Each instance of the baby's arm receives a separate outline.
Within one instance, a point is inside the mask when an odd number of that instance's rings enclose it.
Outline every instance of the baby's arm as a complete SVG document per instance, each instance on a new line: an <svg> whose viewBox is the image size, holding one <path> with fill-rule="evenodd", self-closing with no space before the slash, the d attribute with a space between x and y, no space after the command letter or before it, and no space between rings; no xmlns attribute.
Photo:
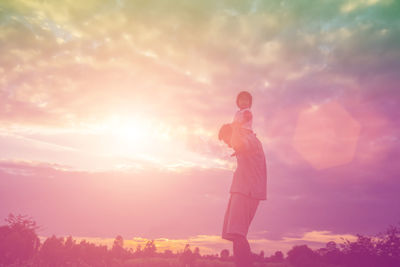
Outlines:
<svg viewBox="0 0 400 267"><path fill-rule="evenodd" d="M249 110L245 110L247 111L244 111L243 115L243 119L242 123L244 123L252 120L252 114Z"/></svg>

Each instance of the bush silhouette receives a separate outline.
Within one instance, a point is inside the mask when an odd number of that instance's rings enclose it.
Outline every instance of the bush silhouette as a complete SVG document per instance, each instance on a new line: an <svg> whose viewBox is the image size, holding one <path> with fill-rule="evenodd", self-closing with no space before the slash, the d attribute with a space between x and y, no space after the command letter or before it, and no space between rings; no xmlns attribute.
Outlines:
<svg viewBox="0 0 400 267"><path fill-rule="evenodd" d="M222 250L221 254L201 255L198 246L192 251L187 243L184 250L175 254L170 250L166 250L162 253L157 253L157 248L154 240L148 241L143 248L139 244L135 252L132 248L128 250L124 249L124 239L119 235L115 238L112 248L102 245L96 245L83 240L78 244L71 236L64 238L53 235L45 240L42 245L36 234L37 224L30 218L21 215L15 216L11 213L6 219L7 225L0 226L0 266L143 266L167 266L171 267L178 266L233 266L232 258L227 249ZM371 237L358 235L355 241L345 240L339 245L332 241L328 242L325 247L315 250L310 249L307 245L294 246L287 254L286 259L280 250L270 257L264 257L264 253L252 254L256 262L255 266L263 267L267 266L318 267L400 267L400 226L391 226L383 232Z"/></svg>
<svg viewBox="0 0 400 267"><path fill-rule="evenodd" d="M21 263L27 261L33 257L37 252L40 245L40 241L35 232L38 227L36 226L36 222L29 218L25 215L14 216L11 212L5 220L9 224L4 226L0 226L0 263L6 265L14 263Z"/></svg>
<svg viewBox="0 0 400 267"><path fill-rule="evenodd" d="M320 264L318 260L318 255L311 249L306 245L298 245L300 246L295 246L287 253L288 255L288 261L292 264L297 267L314 267L320 266Z"/></svg>

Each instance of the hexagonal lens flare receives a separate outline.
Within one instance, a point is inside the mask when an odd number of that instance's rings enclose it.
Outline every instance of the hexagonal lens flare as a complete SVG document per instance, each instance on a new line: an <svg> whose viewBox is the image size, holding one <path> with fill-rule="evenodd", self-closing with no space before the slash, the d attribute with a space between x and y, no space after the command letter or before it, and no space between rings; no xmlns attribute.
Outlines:
<svg viewBox="0 0 400 267"><path fill-rule="evenodd" d="M309 108L302 111L299 115L293 139L292 144L299 154L316 169L323 169L345 164L351 162L354 156L361 127L359 123L339 104L334 102L330 102Z"/></svg>

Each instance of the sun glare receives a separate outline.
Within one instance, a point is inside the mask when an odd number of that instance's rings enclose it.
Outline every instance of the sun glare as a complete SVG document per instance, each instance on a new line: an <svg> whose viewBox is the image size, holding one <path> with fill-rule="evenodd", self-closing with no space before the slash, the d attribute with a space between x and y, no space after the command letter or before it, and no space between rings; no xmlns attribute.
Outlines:
<svg viewBox="0 0 400 267"><path fill-rule="evenodd" d="M122 156L143 156L149 153L162 149L170 142L171 126L153 119L139 116L128 116L114 115L105 119L95 127L97 133L103 135L105 138L104 148L106 153Z"/></svg>
<svg viewBox="0 0 400 267"><path fill-rule="evenodd" d="M113 116L109 121L105 123L106 131L113 136L118 140L125 143L129 143L146 142L147 140L157 136L158 134L158 129L155 129L149 120L145 118L139 118L135 117L131 118L125 118L117 116Z"/></svg>
<svg viewBox="0 0 400 267"><path fill-rule="evenodd" d="M204 156L195 152L188 150L188 135L190 135L184 126L175 127L172 125L154 118L138 115L124 115L117 114L107 117L93 125L88 126L91 132L101 139L101 144L95 147L92 152L99 153L103 156L117 158L121 161L116 166L120 168L128 169L133 166L144 164L148 164L165 169L176 171L194 166L204 166L212 164L220 165L220 163L211 161ZM213 134L201 128L195 128L192 134L199 136L209 136Z"/></svg>

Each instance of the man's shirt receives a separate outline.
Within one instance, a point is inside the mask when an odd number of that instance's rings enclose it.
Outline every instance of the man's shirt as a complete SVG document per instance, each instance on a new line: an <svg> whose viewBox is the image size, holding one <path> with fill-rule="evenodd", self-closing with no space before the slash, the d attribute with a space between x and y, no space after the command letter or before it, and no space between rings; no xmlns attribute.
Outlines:
<svg viewBox="0 0 400 267"><path fill-rule="evenodd" d="M266 200L267 174L267 170L265 156L261 142L259 140L253 132L241 132L240 136L243 141L243 146L240 151L236 151L237 167L233 175L232 185L231 183L230 193L241 193L256 199L262 200Z"/></svg>

